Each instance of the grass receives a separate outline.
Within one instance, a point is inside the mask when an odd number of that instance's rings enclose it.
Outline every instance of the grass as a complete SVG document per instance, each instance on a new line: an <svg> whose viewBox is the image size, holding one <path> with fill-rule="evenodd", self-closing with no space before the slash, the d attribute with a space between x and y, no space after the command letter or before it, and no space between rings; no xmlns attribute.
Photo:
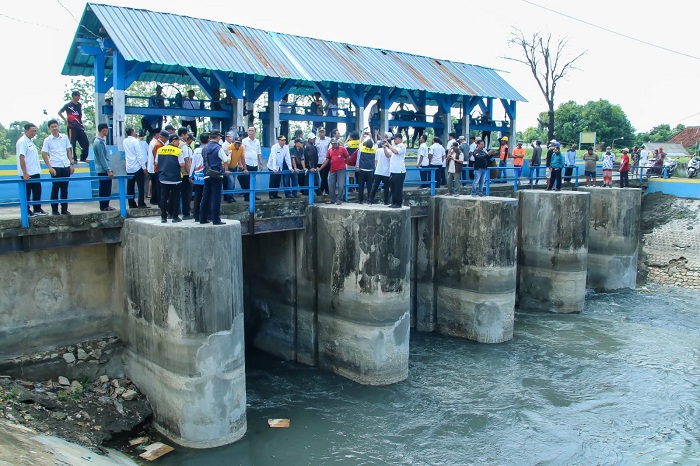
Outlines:
<svg viewBox="0 0 700 466"><path fill-rule="evenodd" d="M5 165L17 166L16 165L17 161L16 160L16 155L9 155L8 158L4 159L0 159L0 166Z"/></svg>

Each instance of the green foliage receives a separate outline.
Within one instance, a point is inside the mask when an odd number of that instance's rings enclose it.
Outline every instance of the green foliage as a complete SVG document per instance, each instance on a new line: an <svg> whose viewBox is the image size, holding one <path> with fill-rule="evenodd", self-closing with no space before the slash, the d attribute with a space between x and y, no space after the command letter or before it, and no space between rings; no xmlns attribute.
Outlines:
<svg viewBox="0 0 700 466"><path fill-rule="evenodd" d="M639 145L645 142L667 142L685 129L685 125L679 124L674 128L672 130L669 124L661 124L654 127L647 132L643 132L638 134L635 144Z"/></svg>
<svg viewBox="0 0 700 466"><path fill-rule="evenodd" d="M12 389L3 394L2 397L3 400L12 400L18 397L18 392L16 388L12 388Z"/></svg>
<svg viewBox="0 0 700 466"><path fill-rule="evenodd" d="M64 93L64 98L65 102L71 101L71 95L72 91L77 90L81 93L81 100L83 111L83 124L88 135L95 132L95 91L94 78L81 77L81 78L73 78L68 86L67 84ZM58 113L58 108L56 111L56 116ZM57 118L61 122L63 121Z"/></svg>
<svg viewBox="0 0 700 466"><path fill-rule="evenodd" d="M8 129L1 124L0 125L0 160L6 160L14 152L13 145L11 141L8 137Z"/></svg>
<svg viewBox="0 0 700 466"><path fill-rule="evenodd" d="M545 141L547 136L547 131L546 127L529 127L522 131L517 132L517 140L522 141L526 143L530 143L536 140Z"/></svg>
<svg viewBox="0 0 700 466"><path fill-rule="evenodd" d="M559 141L569 144L578 142L580 132L596 132L598 145L607 145L612 143L613 139L623 138L624 145L631 145L635 140L635 130L620 106L612 104L608 100L601 99L597 101L590 101L583 105L571 101L563 103L555 111L555 138ZM546 113L542 113L539 118L544 122L547 117Z"/></svg>

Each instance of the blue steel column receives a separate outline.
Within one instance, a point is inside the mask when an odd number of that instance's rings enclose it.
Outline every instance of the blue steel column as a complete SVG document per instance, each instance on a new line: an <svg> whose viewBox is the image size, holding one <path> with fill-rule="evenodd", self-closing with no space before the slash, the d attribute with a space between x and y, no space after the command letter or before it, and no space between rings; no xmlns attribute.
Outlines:
<svg viewBox="0 0 700 466"><path fill-rule="evenodd" d="M113 141L118 146L119 150L123 150L125 115L125 99L126 63L123 56L115 49L113 56L113 85L114 89L113 96Z"/></svg>

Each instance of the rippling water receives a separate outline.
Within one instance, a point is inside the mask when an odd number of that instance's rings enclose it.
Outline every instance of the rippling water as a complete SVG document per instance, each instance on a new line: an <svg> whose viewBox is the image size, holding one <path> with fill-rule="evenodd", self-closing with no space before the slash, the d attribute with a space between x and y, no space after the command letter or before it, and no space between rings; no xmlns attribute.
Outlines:
<svg viewBox="0 0 700 466"><path fill-rule="evenodd" d="M242 440L230 446L204 451L178 449L161 460L164 464L193 465L443 464L448 465L477 464L561 464L582 465L605 464L700 464L700 293L659 288L649 292L590 294L583 314L567 315L516 313L515 340L504 344L486 345L430 334L412 333L409 379L389 387L365 387L311 367L277 361L260 353L248 357L248 432ZM291 418L291 429L269 429L267 418Z"/></svg>

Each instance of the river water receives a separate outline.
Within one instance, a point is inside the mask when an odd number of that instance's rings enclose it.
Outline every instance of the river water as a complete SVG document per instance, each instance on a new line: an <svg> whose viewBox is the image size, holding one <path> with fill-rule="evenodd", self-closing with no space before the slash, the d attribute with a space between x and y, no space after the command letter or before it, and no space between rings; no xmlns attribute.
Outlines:
<svg viewBox="0 0 700 466"><path fill-rule="evenodd" d="M247 359L248 431L244 438L235 444L202 452L180 448L158 461L174 465L312 465L335 464L360 465L426 464L455 465L479 464L494 465L700 464L700 292L655 288L650 292L590 293L583 313L576 315L516 313L515 339L503 344L487 345L431 334L411 333L410 373L407 381L387 387L365 387L315 368L276 360L256 352ZM268 429L267 418L290 418L290 429Z"/></svg>

